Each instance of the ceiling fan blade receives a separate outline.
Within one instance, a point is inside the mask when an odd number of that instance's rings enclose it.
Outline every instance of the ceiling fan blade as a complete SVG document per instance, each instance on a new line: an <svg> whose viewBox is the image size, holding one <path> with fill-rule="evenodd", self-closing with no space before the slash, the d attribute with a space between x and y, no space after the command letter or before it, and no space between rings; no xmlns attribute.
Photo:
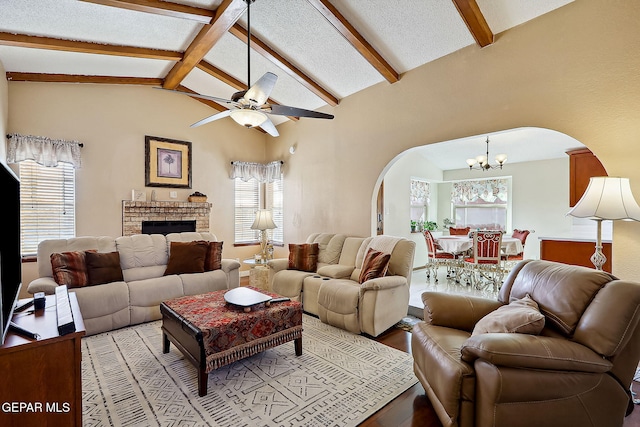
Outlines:
<svg viewBox="0 0 640 427"><path fill-rule="evenodd" d="M267 120L260 125L261 128L270 135L274 137L278 137L280 135L279 134L275 126L272 121L268 118L267 119Z"/></svg>
<svg viewBox="0 0 640 427"><path fill-rule="evenodd" d="M267 72L253 85L248 89L244 96L244 100L250 101L260 106L266 102L270 95L277 81L277 75Z"/></svg>
<svg viewBox="0 0 640 427"><path fill-rule="evenodd" d="M321 119L332 119L335 117L333 115L315 111L309 110L293 107L281 105L270 105L270 114L298 117L323 118Z"/></svg>
<svg viewBox="0 0 640 427"><path fill-rule="evenodd" d="M165 91L177 93L182 95L186 95L192 97L213 101L218 103L227 104L240 107L240 104L232 100L221 98L204 95L202 95L195 93L186 92L175 90L171 90L158 87L153 88Z"/></svg>
<svg viewBox="0 0 640 427"><path fill-rule="evenodd" d="M205 118L197 122L192 124L190 127L197 127L211 122L216 120L230 116L230 115L233 110L228 110L221 112Z"/></svg>

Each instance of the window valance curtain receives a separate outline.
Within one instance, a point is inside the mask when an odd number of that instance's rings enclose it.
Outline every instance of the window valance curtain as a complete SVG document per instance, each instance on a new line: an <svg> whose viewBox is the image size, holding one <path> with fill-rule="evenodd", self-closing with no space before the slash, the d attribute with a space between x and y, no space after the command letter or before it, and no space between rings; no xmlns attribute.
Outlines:
<svg viewBox="0 0 640 427"><path fill-rule="evenodd" d="M427 206L430 202L430 186L429 182L413 179L411 179L410 184L410 202L412 206Z"/></svg>
<svg viewBox="0 0 640 427"><path fill-rule="evenodd" d="M506 204L508 200L508 187L509 179L501 179L475 180L454 182L452 190L452 204L457 205L482 204Z"/></svg>
<svg viewBox="0 0 640 427"><path fill-rule="evenodd" d="M9 135L9 146L7 156L7 163L15 163L26 160L32 160L46 167L55 167L61 162L72 164L75 169L81 168L81 157L80 148L83 145L76 141L71 141L59 140L38 136L14 134Z"/></svg>
<svg viewBox="0 0 640 427"><path fill-rule="evenodd" d="M282 171L281 172L282 161L275 161L265 164L249 162L234 161L230 163L232 165L230 178L232 179L239 178L246 182L252 179L265 183L270 183L276 180L280 179Z"/></svg>

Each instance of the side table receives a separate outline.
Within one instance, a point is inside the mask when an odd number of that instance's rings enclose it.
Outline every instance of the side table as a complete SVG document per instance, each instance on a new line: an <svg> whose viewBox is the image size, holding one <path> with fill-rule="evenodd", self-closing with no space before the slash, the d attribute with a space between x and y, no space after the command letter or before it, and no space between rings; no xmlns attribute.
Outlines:
<svg viewBox="0 0 640 427"><path fill-rule="evenodd" d="M253 258L243 259L243 264L250 265L251 267L249 274L249 286L263 290L270 291L271 289L271 275L272 277L271 268L267 264L267 262L262 260L256 260Z"/></svg>

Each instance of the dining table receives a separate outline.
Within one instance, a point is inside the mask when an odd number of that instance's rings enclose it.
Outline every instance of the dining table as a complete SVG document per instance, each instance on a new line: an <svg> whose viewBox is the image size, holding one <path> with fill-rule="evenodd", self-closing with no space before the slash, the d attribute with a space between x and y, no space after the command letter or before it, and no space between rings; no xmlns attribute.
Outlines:
<svg viewBox="0 0 640 427"><path fill-rule="evenodd" d="M453 254L455 256L457 256L464 253L473 247L473 237L466 236L446 235L445 236L433 237L436 243L442 251ZM517 238L508 236L503 236L501 246L503 254L510 255L515 255L523 252L523 246L521 240Z"/></svg>

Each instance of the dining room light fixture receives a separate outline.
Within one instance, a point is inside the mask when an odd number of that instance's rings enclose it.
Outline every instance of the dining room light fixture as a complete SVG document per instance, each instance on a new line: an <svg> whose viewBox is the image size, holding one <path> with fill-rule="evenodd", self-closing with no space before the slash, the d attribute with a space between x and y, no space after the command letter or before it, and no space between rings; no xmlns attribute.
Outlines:
<svg viewBox="0 0 640 427"><path fill-rule="evenodd" d="M481 170L483 171L497 168L502 169L503 165L507 160L507 156L505 153L496 155L495 160L497 164L492 166L489 162L489 138L487 135L486 142L486 155L480 155L474 158L467 159L466 161L468 166L470 170Z"/></svg>
<svg viewBox="0 0 640 427"><path fill-rule="evenodd" d="M597 235L595 251L591 258L592 262L597 270L601 270L607 259L602 251L601 224L603 220L631 220L640 221L640 209L631 191L629 178L611 177L604 177L591 177L585 193L571 210L566 214L574 217L594 219L597 223Z"/></svg>

